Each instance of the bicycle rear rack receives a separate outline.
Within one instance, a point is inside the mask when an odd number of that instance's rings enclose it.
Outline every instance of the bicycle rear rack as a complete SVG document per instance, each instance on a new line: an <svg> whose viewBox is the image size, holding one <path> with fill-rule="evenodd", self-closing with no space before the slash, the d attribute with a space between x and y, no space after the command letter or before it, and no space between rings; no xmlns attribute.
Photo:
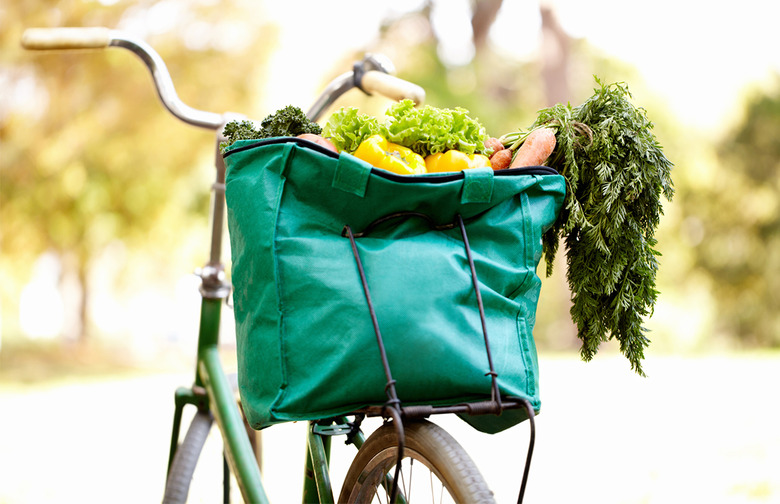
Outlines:
<svg viewBox="0 0 780 504"><path fill-rule="evenodd" d="M398 494L398 477L404 453L405 439L402 419L415 419L426 418L432 415L449 413L471 415L501 414L504 410L525 408L528 417L530 428L529 444L517 503L522 503L527 483L535 442L535 412L529 401L518 397L501 397L497 381L498 375L494 369L487 330L486 318L475 267L462 215L457 215L454 223L436 227L427 215L414 212L400 212L378 219L369 225L363 232L355 234L347 224L341 234L349 238L368 306L379 349L386 380L385 390L388 400L383 406L371 406L355 411L359 415L392 418L398 437L398 449L397 460L389 502L395 502ZM396 392L396 382L393 378L363 266L357 246L356 236L363 236L379 223L404 216L425 218L434 230L459 228L463 241L470 270L480 316L489 369L486 375L491 376L491 400L443 406L425 405L403 406Z"/></svg>

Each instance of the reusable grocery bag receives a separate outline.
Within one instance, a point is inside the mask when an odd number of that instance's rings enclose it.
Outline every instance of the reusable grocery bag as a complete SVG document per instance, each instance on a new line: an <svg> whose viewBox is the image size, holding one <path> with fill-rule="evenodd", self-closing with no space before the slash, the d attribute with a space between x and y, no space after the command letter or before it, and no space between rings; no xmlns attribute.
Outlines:
<svg viewBox="0 0 780 504"><path fill-rule="evenodd" d="M448 405L490 399L491 382L476 295L460 229L452 224L460 216L466 229L482 299L493 362L501 395L525 398L539 411L537 354L532 334L541 282L535 271L541 256L541 235L554 221L563 202L565 179L549 168L501 170L473 169L458 173L399 176L376 168L346 153L337 154L303 139L278 138L259 141L239 141L224 154L227 168L226 193L232 261L240 396L248 421L256 429L279 422L325 418L344 414L368 405L382 405L387 401L385 376L376 337L350 239L345 236L345 225L352 229L401 405ZM526 418L522 410L506 411L500 416L462 417L480 431L497 432Z"/></svg>

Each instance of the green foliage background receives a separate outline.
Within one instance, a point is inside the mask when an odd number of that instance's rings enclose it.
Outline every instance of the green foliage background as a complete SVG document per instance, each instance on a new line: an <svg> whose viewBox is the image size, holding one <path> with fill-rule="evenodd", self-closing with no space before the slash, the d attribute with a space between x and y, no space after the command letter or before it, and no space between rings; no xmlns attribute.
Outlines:
<svg viewBox="0 0 780 504"><path fill-rule="evenodd" d="M144 27L149 32L143 38L161 54L174 78L178 94L184 102L208 111L242 110L250 114L277 30L261 21L260 12L222 2L123 2L100 4L95 2L67 1L49 5L14 2L5 6L5 17L15 22L0 33L0 65L16 95L26 99L26 104L15 103L0 121L2 224L2 269L13 281L3 283L3 339L10 340L20 331L14 319L21 287L29 279L35 259L46 250L56 253L63 261L63 277L75 276L82 287L90 284L91 267L105 248L117 241L150 266L143 267L150 282L172 280L171 266L191 271L204 260L197 252L207 250L205 231L214 154L213 133L177 122L160 105L147 70L134 54L122 50L25 53L18 44L25 27L71 26ZM255 23L241 43L225 48L218 38L253 18ZM149 27L155 8L166 4L176 10L164 33ZM130 287L140 272L130 259L115 278L118 292ZM82 288L83 303L70 303L70 309L88 309L90 288ZM83 339L92 329L88 321L70 337ZM192 26L202 27L193 43Z"/></svg>

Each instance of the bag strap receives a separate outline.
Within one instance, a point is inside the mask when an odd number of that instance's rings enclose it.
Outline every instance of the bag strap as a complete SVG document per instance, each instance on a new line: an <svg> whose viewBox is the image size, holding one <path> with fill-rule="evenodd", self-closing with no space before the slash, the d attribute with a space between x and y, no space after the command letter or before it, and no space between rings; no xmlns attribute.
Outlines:
<svg viewBox="0 0 780 504"><path fill-rule="evenodd" d="M341 152L336 167L332 183L332 187L358 196L362 198L365 194L372 167L369 163L363 161L353 156Z"/></svg>
<svg viewBox="0 0 780 504"><path fill-rule="evenodd" d="M349 238L355 260L374 329L383 367L387 381L385 389L388 399L385 410L402 412L401 403L396 390L396 380L393 379L383 339L369 289L368 283L356 241L356 236L349 225L345 225L342 235ZM461 215L457 214L455 218L456 223L460 230L472 279L472 284L476 297L483 335L489 370L486 375L491 377L491 405L484 410L499 414L504 410L497 380L498 374L495 370L488 335L486 317L474 260L472 255L465 224Z"/></svg>
<svg viewBox="0 0 780 504"><path fill-rule="evenodd" d="M464 178L461 196L461 203L489 203L492 197L494 180L494 173L491 167L476 168L463 170Z"/></svg>

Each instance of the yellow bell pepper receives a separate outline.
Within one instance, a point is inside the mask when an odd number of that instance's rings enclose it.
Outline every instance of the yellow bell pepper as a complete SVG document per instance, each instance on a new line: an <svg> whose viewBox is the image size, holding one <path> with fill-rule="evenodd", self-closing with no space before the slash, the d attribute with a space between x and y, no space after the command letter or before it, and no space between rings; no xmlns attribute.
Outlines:
<svg viewBox="0 0 780 504"><path fill-rule="evenodd" d="M455 172L473 168L484 167L490 167L491 165L489 158L481 154L475 154L469 155L461 151L452 149L442 153L431 154L425 158L426 169L428 173L445 172Z"/></svg>
<svg viewBox="0 0 780 504"><path fill-rule="evenodd" d="M380 135L374 135L361 142L353 155L375 166L397 174L405 175L424 174L426 169L425 161L422 156L405 147L389 142Z"/></svg>

